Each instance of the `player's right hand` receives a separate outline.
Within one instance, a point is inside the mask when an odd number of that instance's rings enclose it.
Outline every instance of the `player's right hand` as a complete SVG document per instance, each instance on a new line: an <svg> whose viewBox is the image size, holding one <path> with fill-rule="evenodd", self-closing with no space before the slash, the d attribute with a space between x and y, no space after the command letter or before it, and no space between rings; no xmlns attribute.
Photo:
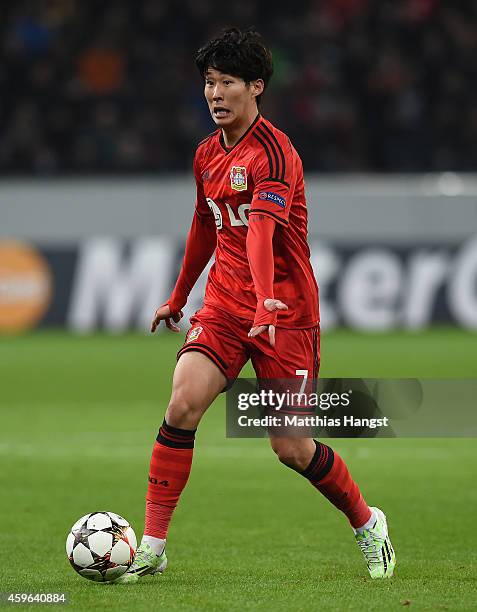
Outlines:
<svg viewBox="0 0 477 612"><path fill-rule="evenodd" d="M174 323L178 323L183 316L183 312L181 311L178 313L171 315L171 311L168 304L164 304L156 310L154 317L151 324L151 332L154 333L159 325L162 320L164 320L167 328L174 332L180 332L180 328Z"/></svg>

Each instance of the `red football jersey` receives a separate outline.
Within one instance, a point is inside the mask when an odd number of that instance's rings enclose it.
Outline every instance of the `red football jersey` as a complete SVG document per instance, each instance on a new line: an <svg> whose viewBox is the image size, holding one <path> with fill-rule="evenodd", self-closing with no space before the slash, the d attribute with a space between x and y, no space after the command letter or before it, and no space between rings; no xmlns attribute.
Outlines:
<svg viewBox="0 0 477 612"><path fill-rule="evenodd" d="M273 238L274 270L274 297L288 305L288 311L278 311L277 326L285 328L306 328L315 326L319 322L318 289L310 261L310 252L307 240L307 213L302 162L287 136L258 114L255 121L234 147L226 149L220 129L209 136L198 145L194 161L194 171L197 187L196 213L200 216L214 214L217 232L217 244L214 263L209 273L204 303L231 312L236 316L252 321L257 307L257 300L246 251L246 240L249 215L256 214L271 217L277 222Z"/></svg>

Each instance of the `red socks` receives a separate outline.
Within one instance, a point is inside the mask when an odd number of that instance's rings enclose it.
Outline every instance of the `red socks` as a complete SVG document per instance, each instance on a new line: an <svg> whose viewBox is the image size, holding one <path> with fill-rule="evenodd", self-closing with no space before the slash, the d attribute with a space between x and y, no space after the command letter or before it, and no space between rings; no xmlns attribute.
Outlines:
<svg viewBox="0 0 477 612"><path fill-rule="evenodd" d="M148 488L146 498L146 514L144 534L158 538L166 539L168 527L174 510L177 505L180 495L186 484L190 473L193 453L195 434L196 430L185 430L169 426L164 420L156 440L151 457Z"/></svg>
<svg viewBox="0 0 477 612"><path fill-rule="evenodd" d="M169 525L180 496L188 480L191 468L195 435L196 430L185 430L169 426L164 420L153 449L150 468L148 489L146 499L146 517L144 534L158 538L166 539ZM347 516L353 528L359 528L370 519L371 511L364 500L357 485L352 478L342 458L327 445L315 441L316 449L310 464L302 473L330 502Z"/></svg>
<svg viewBox="0 0 477 612"><path fill-rule="evenodd" d="M371 511L363 498L357 485L352 478L342 458L328 446L316 441L316 451L309 465L301 474L336 507L346 515L353 528L358 528L365 524L371 517Z"/></svg>

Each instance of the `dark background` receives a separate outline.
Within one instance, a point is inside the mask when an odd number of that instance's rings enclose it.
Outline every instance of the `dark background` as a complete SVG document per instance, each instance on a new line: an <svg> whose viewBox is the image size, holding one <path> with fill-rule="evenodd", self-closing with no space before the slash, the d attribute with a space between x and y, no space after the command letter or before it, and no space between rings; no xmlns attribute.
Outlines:
<svg viewBox="0 0 477 612"><path fill-rule="evenodd" d="M445 2L438 0L344 0L258 2L243 0L230 4L213 0L165 0L82 2L78 0L21 0L3 5L0 21L0 174L47 175L105 173L156 173L189 170L195 143L214 128L202 95L202 83L194 65L195 50L225 26L257 26L274 53L275 74L263 102L263 113L289 135L303 158L306 171L333 172L372 172L475 171L477 167L477 1Z"/></svg>

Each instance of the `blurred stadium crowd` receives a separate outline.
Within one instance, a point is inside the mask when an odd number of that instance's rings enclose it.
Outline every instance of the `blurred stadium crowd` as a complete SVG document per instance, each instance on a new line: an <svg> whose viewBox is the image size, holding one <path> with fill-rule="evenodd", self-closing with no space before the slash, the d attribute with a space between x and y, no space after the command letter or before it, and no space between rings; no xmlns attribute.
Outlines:
<svg viewBox="0 0 477 612"><path fill-rule="evenodd" d="M262 106L264 114L289 134L304 160L305 168L322 172L353 171L403 172L442 170L477 171L477 1L451 2L440 0L318 0L258 2L251 0L226 3L215 0L111 0L83 2L79 0L19 0L2 5L0 81L0 174L30 174L167 172L189 170L195 143L214 128L202 95L202 85L194 63L195 50L224 26L256 26L273 49L275 74Z"/></svg>

